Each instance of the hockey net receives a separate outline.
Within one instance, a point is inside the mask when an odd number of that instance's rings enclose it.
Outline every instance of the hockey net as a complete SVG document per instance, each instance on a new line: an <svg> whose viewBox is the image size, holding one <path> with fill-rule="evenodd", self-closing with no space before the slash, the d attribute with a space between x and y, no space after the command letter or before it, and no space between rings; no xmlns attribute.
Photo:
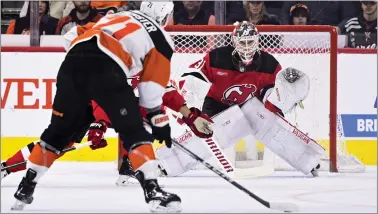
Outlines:
<svg viewBox="0 0 378 214"><path fill-rule="evenodd" d="M260 33L260 45L262 49L274 55L283 67L291 66L307 73L311 79L311 88L310 93L304 102L304 109L297 108L285 116L292 124L297 126L320 144L327 150L327 155L322 159L321 169L336 172L364 172L364 165L356 158L347 152L347 144L344 138L342 125L337 114L337 34L334 28L329 26L257 26ZM231 44L230 34L234 26L168 26L167 30L175 42L175 51L172 61L172 80L178 81L189 65L200 59L212 49ZM245 152L242 140L237 147L237 163L245 161L249 159ZM189 106L194 106L201 109L203 101L203 95L193 94L194 99L188 101ZM275 160L274 165L275 170L285 170L292 169L281 160ZM264 157L264 147L259 143L257 163Z"/></svg>

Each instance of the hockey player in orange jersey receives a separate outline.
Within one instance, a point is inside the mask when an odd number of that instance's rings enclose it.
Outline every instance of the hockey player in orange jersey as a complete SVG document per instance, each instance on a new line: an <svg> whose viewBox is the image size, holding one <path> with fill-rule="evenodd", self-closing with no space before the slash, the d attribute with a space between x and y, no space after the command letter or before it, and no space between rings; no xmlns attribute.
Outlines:
<svg viewBox="0 0 378 214"><path fill-rule="evenodd" d="M147 112L147 120L156 139L169 145L171 141L169 121L168 116L160 108L165 88L169 80L170 72L170 62L173 52L173 43L170 37L159 25L164 25L173 11L173 2L143 2L140 11L130 11L105 16L95 24L74 27L65 36L67 42L65 46L68 51L57 75L57 89L53 105L53 112L49 126L42 134L30 155L26 172L14 196L17 200L12 209L20 210L33 201L33 195L38 181L48 170L69 142L70 138L80 126L90 100L95 100L104 110L112 122L112 126L119 134L124 143L124 147L129 153L129 158L144 191L145 200L150 206L151 212L181 212L181 198L175 194L167 192L161 189L157 181L157 163L152 145L153 136L147 132L143 125L143 119L139 110L139 105L145 108ZM141 78L138 87L140 97L139 104L131 86L127 84L127 78L141 71ZM92 147L104 145L94 143Z"/></svg>
<svg viewBox="0 0 378 214"><path fill-rule="evenodd" d="M176 112L180 112L183 117L183 121L192 129L193 133L202 138L207 138L212 136L212 131L207 129L208 125L211 121L209 117L196 108L188 108L184 99L177 91L173 84L169 84L166 88L163 98L163 105L162 110L167 107ZM87 112L87 122L83 124L83 127L77 131L70 141L71 143L66 147L70 147L75 143L80 143L88 130L88 141L100 141L101 146L94 147L93 149L97 149L105 147L107 143L106 139L102 138L100 139L95 136L99 126L105 132L108 128L112 128L110 119L109 118L101 107L94 101L92 101ZM135 184L140 182L129 178L135 178L135 173L130 164L128 157L128 152L122 148L122 163L119 172L119 177L115 183L119 186L126 186L131 183ZM18 151L11 157L2 163L2 168L23 162L28 159L37 141L30 143ZM27 169L26 168L26 164L22 164L8 169L1 172L1 178L4 178L10 174ZM137 86L141 77L137 75L127 80L137 94ZM141 107L140 110L143 117L146 118L146 113L145 109Z"/></svg>

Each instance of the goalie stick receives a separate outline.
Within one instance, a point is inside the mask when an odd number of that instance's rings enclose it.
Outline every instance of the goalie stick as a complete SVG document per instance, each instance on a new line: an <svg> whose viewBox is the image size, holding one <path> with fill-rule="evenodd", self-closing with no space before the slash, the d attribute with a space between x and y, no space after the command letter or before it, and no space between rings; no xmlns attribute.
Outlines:
<svg viewBox="0 0 378 214"><path fill-rule="evenodd" d="M172 139L172 143L193 158L198 161L212 171L240 190L244 192L257 201L266 207L271 209L283 211L288 212L293 212L298 210L298 206L292 203L272 203L265 200L256 195L235 181L231 178L208 163L188 149L184 146L179 143L174 139Z"/></svg>
<svg viewBox="0 0 378 214"><path fill-rule="evenodd" d="M92 145L92 142L91 141L87 141L89 142L82 143L78 145L73 146L62 150L63 155L64 153L80 149L84 147ZM27 160L25 160L25 161L11 165L1 168L1 171L5 171L5 170L13 168L27 163Z"/></svg>

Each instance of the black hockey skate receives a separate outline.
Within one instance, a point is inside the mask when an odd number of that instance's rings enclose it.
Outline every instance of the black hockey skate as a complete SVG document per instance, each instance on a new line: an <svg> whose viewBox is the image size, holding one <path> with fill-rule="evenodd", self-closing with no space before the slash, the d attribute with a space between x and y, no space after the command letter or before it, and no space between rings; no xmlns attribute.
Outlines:
<svg viewBox="0 0 378 214"><path fill-rule="evenodd" d="M33 200L33 194L37 183L33 181L36 176L37 176L37 172L32 169L28 169L28 170L25 176L22 180L18 187L18 188L14 196L17 199L15 203L12 207L11 209L14 210L22 210L25 206L27 204L31 204Z"/></svg>
<svg viewBox="0 0 378 214"><path fill-rule="evenodd" d="M7 170L3 170L5 171L1 171L1 178L4 178L10 174L11 173ZM6 166L5 162L2 162L1 164L1 168L7 167Z"/></svg>
<svg viewBox="0 0 378 214"><path fill-rule="evenodd" d="M181 201L180 197L175 194L166 192L167 191L162 190L157 181L157 179L146 180L145 181L143 172L137 170L136 175L136 176L140 183L144 191L145 198L146 204L147 202L150 206L150 211L153 212L181 212L182 210L180 205Z"/></svg>
<svg viewBox="0 0 378 214"><path fill-rule="evenodd" d="M131 184L139 184L139 183L135 176L135 172L131 165L131 164L127 156L125 155L123 158L121 166L119 170L119 176L116 182L116 185L119 186L127 186Z"/></svg>
<svg viewBox="0 0 378 214"><path fill-rule="evenodd" d="M315 168L311 170L311 175L312 173L313 177L318 177L319 175L320 164L318 164Z"/></svg>

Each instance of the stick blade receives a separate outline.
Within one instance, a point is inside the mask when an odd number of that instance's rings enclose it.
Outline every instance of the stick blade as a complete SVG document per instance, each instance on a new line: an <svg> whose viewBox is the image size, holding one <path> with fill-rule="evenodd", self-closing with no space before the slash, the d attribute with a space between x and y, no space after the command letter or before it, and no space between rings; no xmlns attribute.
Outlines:
<svg viewBox="0 0 378 214"><path fill-rule="evenodd" d="M296 204L290 203L270 203L270 207L269 208L271 209L278 210L286 212L295 212L299 210L298 206Z"/></svg>

